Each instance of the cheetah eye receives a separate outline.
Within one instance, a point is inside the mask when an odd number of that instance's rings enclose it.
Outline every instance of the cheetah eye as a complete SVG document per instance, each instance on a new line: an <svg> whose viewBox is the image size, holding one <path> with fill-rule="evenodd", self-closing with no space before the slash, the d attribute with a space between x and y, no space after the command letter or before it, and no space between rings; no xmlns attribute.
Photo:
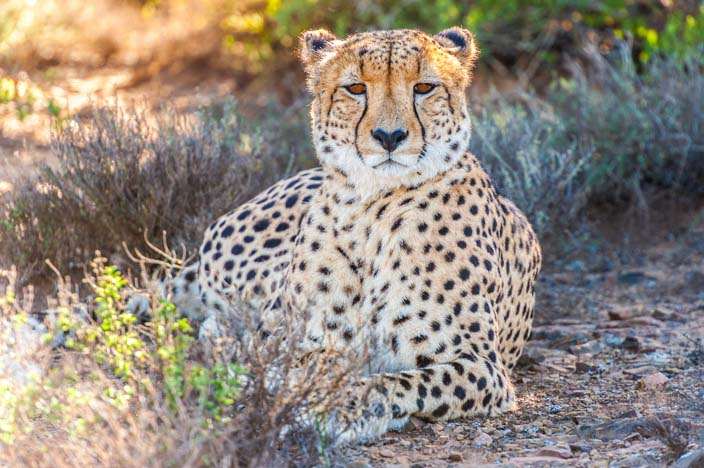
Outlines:
<svg viewBox="0 0 704 468"><path fill-rule="evenodd" d="M351 85L345 86L345 89L349 92L354 95L361 95L366 93L366 85L362 83L356 83Z"/></svg>
<svg viewBox="0 0 704 468"><path fill-rule="evenodd" d="M429 83L417 83L414 87L413 89L415 94L421 94L419 95L427 94L433 90L436 86L436 85Z"/></svg>

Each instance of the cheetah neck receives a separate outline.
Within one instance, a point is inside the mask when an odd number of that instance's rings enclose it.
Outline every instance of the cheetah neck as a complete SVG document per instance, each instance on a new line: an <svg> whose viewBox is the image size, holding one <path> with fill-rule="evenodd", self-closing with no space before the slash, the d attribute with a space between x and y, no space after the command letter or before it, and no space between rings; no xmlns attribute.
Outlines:
<svg viewBox="0 0 704 468"><path fill-rule="evenodd" d="M409 183L390 185L381 181L367 180L357 177L350 177L342 170L336 167L323 166L327 176L322 188L322 192L337 208L339 217L345 219L353 219L357 212L382 197L391 197L395 194L401 194L422 187L452 185L459 183L463 177L473 170L480 167L479 163L471 153L465 152L449 167L430 178L425 178L413 184Z"/></svg>

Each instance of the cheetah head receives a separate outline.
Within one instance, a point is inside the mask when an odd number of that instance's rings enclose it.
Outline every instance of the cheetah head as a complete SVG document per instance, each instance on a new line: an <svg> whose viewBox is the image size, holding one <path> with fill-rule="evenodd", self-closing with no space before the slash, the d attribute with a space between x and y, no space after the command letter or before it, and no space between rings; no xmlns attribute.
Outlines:
<svg viewBox="0 0 704 468"><path fill-rule="evenodd" d="M311 109L313 140L322 165L339 169L355 184L368 190L383 190L403 185L415 185L442 172L454 163L466 149L471 131L465 92L471 80L471 72L478 55L475 39L469 31L455 27L431 37L417 30L401 30L360 33L341 40L325 30L308 31L301 36L300 55L306 71L308 88L314 94Z"/></svg>

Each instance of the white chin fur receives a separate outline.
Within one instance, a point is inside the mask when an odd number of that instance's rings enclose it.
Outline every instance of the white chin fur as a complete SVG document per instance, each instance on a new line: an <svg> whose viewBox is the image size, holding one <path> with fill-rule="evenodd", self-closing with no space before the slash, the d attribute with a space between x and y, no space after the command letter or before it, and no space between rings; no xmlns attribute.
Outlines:
<svg viewBox="0 0 704 468"><path fill-rule="evenodd" d="M468 118L461 133L452 140L460 143L455 151L451 149L451 143L430 143L426 145L425 155L412 166L405 166L399 163L385 164L373 168L369 164L377 165L386 159L387 155L371 155L366 158L367 162L363 161L358 155L353 145L333 146L333 151L326 153L322 150L323 144L316 148L320 160L323 166L335 167L343 171L348 177L348 181L355 185L355 191L365 200L370 198L381 192L403 186L411 186L416 185L445 171L453 165L466 150L470 134L470 124ZM410 158L406 155L398 160L404 161ZM329 141L324 146L330 146Z"/></svg>

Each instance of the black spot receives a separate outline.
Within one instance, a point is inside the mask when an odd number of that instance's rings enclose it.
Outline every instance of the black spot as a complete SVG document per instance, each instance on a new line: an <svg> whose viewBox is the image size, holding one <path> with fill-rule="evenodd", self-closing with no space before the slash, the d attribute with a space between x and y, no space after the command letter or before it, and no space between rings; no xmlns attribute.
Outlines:
<svg viewBox="0 0 704 468"><path fill-rule="evenodd" d="M228 260L230 261L225 262L224 266L225 270L229 271L233 269L234 267L234 263L232 260Z"/></svg>
<svg viewBox="0 0 704 468"><path fill-rule="evenodd" d="M234 231L234 227L232 226L228 226L222 231L221 236L226 238L232 235Z"/></svg>
<svg viewBox="0 0 704 468"><path fill-rule="evenodd" d="M459 275L460 279L465 281L470 277L470 273L468 269L466 268L462 268L459 273Z"/></svg>
<svg viewBox="0 0 704 468"><path fill-rule="evenodd" d="M478 379L477 383L477 387L480 391L486 388L487 382L485 377L482 377Z"/></svg>
<svg viewBox="0 0 704 468"><path fill-rule="evenodd" d="M286 208L290 208L294 206L298 199L298 195L297 194L293 194L287 198L285 204Z"/></svg>
<svg viewBox="0 0 704 468"><path fill-rule="evenodd" d="M275 238L271 238L273 239L267 239L264 244L263 243L264 248L274 248L280 245L281 243L281 239Z"/></svg>
<svg viewBox="0 0 704 468"><path fill-rule="evenodd" d="M474 399L469 399L462 405L462 409L463 411L467 411L473 408L475 403Z"/></svg>
<svg viewBox="0 0 704 468"><path fill-rule="evenodd" d="M454 390L454 394L457 398L462 399L464 399L466 396L466 392L464 388L460 386L456 386Z"/></svg>
<svg viewBox="0 0 704 468"><path fill-rule="evenodd" d="M416 358L416 367L421 368L426 367L433 364L434 360L426 356L422 355L417 355Z"/></svg>
<svg viewBox="0 0 704 468"><path fill-rule="evenodd" d="M396 219L393 224L392 223L391 230L392 232L398 229L401 225L403 221L403 218L399 217L401 218Z"/></svg>
<svg viewBox="0 0 704 468"><path fill-rule="evenodd" d="M447 414L449 408L448 404L444 403L443 403L435 409L432 413L433 417L439 418Z"/></svg>
<svg viewBox="0 0 704 468"><path fill-rule="evenodd" d="M236 244L232 247L231 252L233 255L237 255L241 254L244 250L244 247L240 244Z"/></svg>
<svg viewBox="0 0 704 468"><path fill-rule="evenodd" d="M444 385L449 386L452 382L449 373L445 372L443 374L442 381Z"/></svg>
<svg viewBox="0 0 704 468"><path fill-rule="evenodd" d="M442 394L442 392L440 388L438 386L434 386L431 390L431 395L435 398L440 398Z"/></svg>
<svg viewBox="0 0 704 468"><path fill-rule="evenodd" d="M270 223L268 219L264 218L266 219L262 219L256 223L253 227L254 231L256 232L260 232L264 230L268 227Z"/></svg>
<svg viewBox="0 0 704 468"><path fill-rule="evenodd" d="M246 210L242 212L237 216L237 220L241 221L245 219L251 214L251 210Z"/></svg>

